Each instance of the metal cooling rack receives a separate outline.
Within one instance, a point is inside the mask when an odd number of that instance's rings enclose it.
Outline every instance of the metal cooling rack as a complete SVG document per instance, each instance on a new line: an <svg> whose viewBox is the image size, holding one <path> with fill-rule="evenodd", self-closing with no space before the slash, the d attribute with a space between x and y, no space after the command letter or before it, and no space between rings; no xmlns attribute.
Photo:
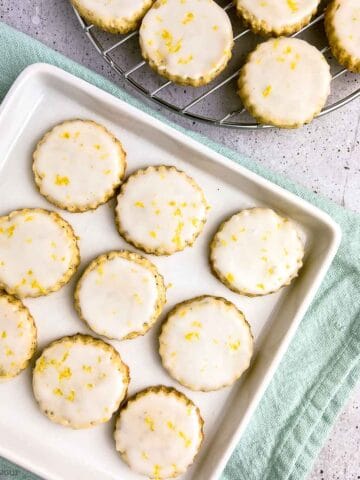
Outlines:
<svg viewBox="0 0 360 480"><path fill-rule="evenodd" d="M269 128L269 125L260 125L249 115L241 104L240 100L236 93L236 81L242 64L246 55L262 39L243 26L235 11L233 2L222 5L223 1L217 1L230 16L235 34L233 56L226 69L219 77L206 86L197 88L179 86L154 73L142 58L138 42L138 31L125 35L114 35L103 32L93 25L86 23L74 7L76 16L84 33L104 59L118 75L125 79L142 94L154 102L195 121L202 121L220 126L246 129ZM322 23L324 12L317 16L305 27L293 36L304 38L319 48L329 61L332 74L333 88L327 104L318 116L318 118L341 107L360 96L359 78L339 66L333 58L327 45Z"/></svg>

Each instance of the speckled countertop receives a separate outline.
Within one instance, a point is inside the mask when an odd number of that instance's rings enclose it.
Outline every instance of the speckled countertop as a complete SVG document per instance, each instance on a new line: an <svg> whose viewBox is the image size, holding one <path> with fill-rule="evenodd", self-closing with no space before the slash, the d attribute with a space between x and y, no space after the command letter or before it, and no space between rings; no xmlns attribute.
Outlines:
<svg viewBox="0 0 360 480"><path fill-rule="evenodd" d="M260 163L286 175L292 179L350 209L360 212L360 98L345 107L299 130L285 131L274 130L252 131L242 131L223 129L193 122L164 111L165 115L187 127L200 132L212 139L251 157ZM0 0L0 20L36 38L58 51L109 78L136 95L134 91L115 76L104 62L95 52L80 30L78 23L67 0ZM337 421L327 442L317 460L308 480L360 480L360 384Z"/></svg>

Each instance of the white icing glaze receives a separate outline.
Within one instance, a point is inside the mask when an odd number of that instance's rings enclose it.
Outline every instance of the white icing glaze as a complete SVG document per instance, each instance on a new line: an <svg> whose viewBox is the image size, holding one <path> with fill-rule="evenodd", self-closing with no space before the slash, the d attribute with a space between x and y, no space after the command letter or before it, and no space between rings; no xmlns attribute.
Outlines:
<svg viewBox="0 0 360 480"><path fill-rule="evenodd" d="M273 29L280 29L284 27L295 25L300 23L312 14L319 4L319 0L237 0L236 3L239 9L245 9L250 14L260 21L266 22L268 28Z"/></svg>
<svg viewBox="0 0 360 480"><path fill-rule="evenodd" d="M200 446L202 438L200 420L196 407L192 404L186 404L183 399L167 393L150 391L129 401L128 405L121 411L116 426L115 433L116 449L123 454L126 461L133 470L150 478L162 479L178 475L186 471L187 467L191 464Z"/></svg>
<svg viewBox="0 0 360 480"><path fill-rule="evenodd" d="M207 203L200 188L188 176L172 167L162 167L150 167L145 170L136 172L123 186L119 195L116 212L121 231L126 234L127 240L134 242L139 248L144 247L152 251L161 250L157 253L172 253L185 248L186 244L191 243L200 231L207 217Z"/></svg>
<svg viewBox="0 0 360 480"><path fill-rule="evenodd" d="M77 294L82 316L89 325L96 333L112 338L121 339L134 332L141 332L146 324L154 321L153 316L157 306L159 295L155 276L150 269L128 258L123 257L121 252L114 252L111 259L104 258L100 263L96 263L85 271L77 290Z"/></svg>
<svg viewBox="0 0 360 480"><path fill-rule="evenodd" d="M19 300L10 301L10 297L6 295L0 295L0 377L11 377L17 374L27 360L32 356L34 349L34 344L36 332L33 321L29 313L24 307L19 308Z"/></svg>
<svg viewBox="0 0 360 480"><path fill-rule="evenodd" d="M157 65L158 71L164 70L172 75L197 80L205 76L211 75L223 66L230 54L233 44L232 25L225 11L212 0L167 0L156 2L154 6L150 9L144 18L140 30L140 43L144 55Z"/></svg>
<svg viewBox="0 0 360 480"><path fill-rule="evenodd" d="M269 40L259 45L255 51L251 54L250 59L245 65L242 78L251 103L255 106L257 114L277 123L292 126L311 120L316 113L322 108L330 92L330 85L331 79L329 66L321 52L305 41L293 38L280 38Z"/></svg>
<svg viewBox="0 0 360 480"><path fill-rule="evenodd" d="M281 217L272 210L263 208L257 208L242 211L230 218L216 235L211 248L211 261L216 271L236 290L246 294L261 295L275 291L288 282L297 272L300 266L304 251L304 246L293 223L287 219Z"/></svg>
<svg viewBox="0 0 360 480"><path fill-rule="evenodd" d="M140 14L149 3L149 0L76 0L76 3L82 6L83 8L93 12L103 21L116 20L122 19L126 21L131 21L140 11Z"/></svg>
<svg viewBox="0 0 360 480"><path fill-rule="evenodd" d="M58 282L62 280L70 268L78 261L74 254L74 236L69 234L56 219L66 223L59 215L38 209L27 209L14 212L8 216L0 217L0 283L11 293L15 292L21 296L30 296L48 293Z"/></svg>
<svg viewBox="0 0 360 480"><path fill-rule="evenodd" d="M101 126L91 121L71 120L58 125L51 130L38 145L34 155L34 161L33 168L41 193L51 201L63 208L73 207L84 209L96 206L106 200L120 183L125 170L125 163L122 150L119 144L110 133Z"/></svg>
<svg viewBox="0 0 360 480"><path fill-rule="evenodd" d="M84 336L68 337L47 347L37 361L34 369L33 380L34 395L42 410L54 421L75 428L86 428L92 425L108 421L126 394L128 380L112 357L114 350L107 350L108 345L98 339L95 343L85 343L80 339Z"/></svg>
<svg viewBox="0 0 360 480"><path fill-rule="evenodd" d="M360 4L359 0L336 0L337 9L335 11L332 23L336 35L340 41L343 48L352 56L360 62Z"/></svg>
<svg viewBox="0 0 360 480"><path fill-rule="evenodd" d="M180 306L170 313L160 336L160 353L164 365L173 377L185 386L194 390L202 390L206 391L215 390L231 384L248 368L253 349L253 341L250 328L241 312L232 304L221 298L208 296L196 298Z"/></svg>

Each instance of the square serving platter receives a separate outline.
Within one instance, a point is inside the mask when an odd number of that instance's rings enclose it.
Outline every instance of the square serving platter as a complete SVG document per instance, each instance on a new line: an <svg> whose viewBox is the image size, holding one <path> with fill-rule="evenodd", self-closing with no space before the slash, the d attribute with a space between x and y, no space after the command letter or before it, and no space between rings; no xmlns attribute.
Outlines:
<svg viewBox="0 0 360 480"><path fill-rule="evenodd" d="M35 64L24 70L12 87L0 107L0 216L18 208L41 207L56 210L72 224L79 239L82 262L78 272L69 284L57 292L45 297L25 300L37 323L40 350L49 342L61 336L78 332L91 333L76 315L72 303L74 284L85 265L98 254L115 249L133 249L117 233L113 217L114 200L94 211L76 214L55 209L36 190L31 171L32 153L37 142L45 132L55 124L71 118L93 119L105 125L120 139L127 153L128 174L139 168L152 164L174 165L190 174L201 185L212 208L205 228L193 247L168 257L148 256L158 267L168 285L167 302L162 318L176 303L198 295L209 294L225 297L234 303L245 313L255 335L255 351L250 370L232 387L211 393L193 392L174 382L162 368L158 353L157 337L161 321L144 337L122 342L111 341L129 367L131 374L130 395L147 386L162 384L173 386L186 394L199 406L205 421L205 440L193 466L181 478L185 480L217 480L250 419L331 263L339 245L341 236L339 227L329 216L306 202L137 109L93 86L55 67L44 64ZM114 421L91 429L76 431L51 423L38 409L32 395L31 372L29 368L15 379L0 384L1 409L0 422L0 455L47 479L140 480L144 478L132 472L122 461L115 450L112 434ZM291 285L274 294L263 297L248 298L231 292L212 275L208 263L208 244L218 225L237 210L254 206L268 206L291 218L297 223L306 244L305 262L299 276Z"/></svg>

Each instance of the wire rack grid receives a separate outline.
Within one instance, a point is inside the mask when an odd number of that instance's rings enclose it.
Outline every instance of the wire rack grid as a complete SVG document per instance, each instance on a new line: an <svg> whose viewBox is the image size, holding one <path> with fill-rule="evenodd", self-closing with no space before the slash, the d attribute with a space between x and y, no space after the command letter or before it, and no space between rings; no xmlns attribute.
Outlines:
<svg viewBox="0 0 360 480"><path fill-rule="evenodd" d="M75 14L84 33L99 53L117 74L124 78L134 87L145 96L154 102L195 121L202 121L220 126L244 129L270 128L270 126L259 124L247 114L236 93L236 81L245 57L261 39L244 26L236 15L233 1L222 6L220 0L218 2L229 15L235 32L233 56L225 72L207 86L198 88L190 87L184 88L164 79L153 72L142 58L138 42L138 30L126 35L113 35L103 32L85 21L74 7ZM309 41L319 48L329 61L332 73L332 85L337 80L338 85L332 88L332 92L327 103L317 117L325 115L345 105L360 96L360 89L357 76L348 72L345 68L340 68L332 56L323 30L324 5L322 5L317 16L306 26L292 36L303 38Z"/></svg>

